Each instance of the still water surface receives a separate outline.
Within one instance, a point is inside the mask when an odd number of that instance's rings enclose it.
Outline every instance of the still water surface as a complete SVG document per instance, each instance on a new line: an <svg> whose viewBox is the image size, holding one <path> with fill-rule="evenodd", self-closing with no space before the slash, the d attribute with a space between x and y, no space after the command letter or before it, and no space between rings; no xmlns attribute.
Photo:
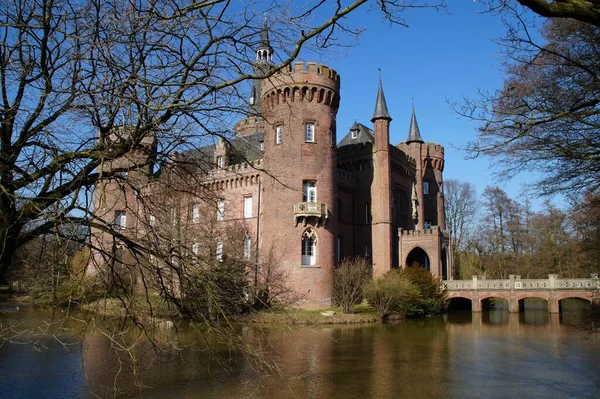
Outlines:
<svg viewBox="0 0 600 399"><path fill-rule="evenodd" d="M141 382L148 387L141 391L136 387L128 366L117 361L107 339L101 333L88 334L83 345L75 321L65 321L62 342L45 338L42 330L34 340L36 344L4 344L0 349L0 398L74 398L104 396L159 398L509 398L600 398L600 332L594 332L591 321L582 323L580 306L563 306L563 315L548 315L546 306L531 302L522 314L510 314L503 308L495 308L481 314L458 312L434 318L404 321L393 324L361 326L330 326L256 329L252 327L241 327L240 334L257 338L266 345L269 355L278 361L279 373L257 373L255 364L250 357L231 354L218 348L211 352L185 351L166 363L141 364ZM24 325L33 326L60 319L60 313L20 306L18 311L11 305L5 305L4 310L20 317ZM190 332L180 331L181 344Z"/></svg>

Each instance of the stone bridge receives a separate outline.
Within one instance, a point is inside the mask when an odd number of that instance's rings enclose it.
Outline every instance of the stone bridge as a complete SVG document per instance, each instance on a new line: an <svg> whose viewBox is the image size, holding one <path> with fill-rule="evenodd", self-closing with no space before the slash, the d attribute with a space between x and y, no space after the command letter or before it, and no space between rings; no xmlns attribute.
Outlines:
<svg viewBox="0 0 600 399"><path fill-rule="evenodd" d="M441 283L447 290L448 301L454 298L465 298L471 300L471 307L473 312L482 312L482 301L491 298L500 298L508 301L510 313L519 313L523 298L540 298L548 301L548 313L560 313L560 300L568 298L579 298L590 301L593 307L597 308L600 304L600 281L597 274L592 274L590 278L558 278L558 275L550 274L547 279L523 279L518 275L510 275L508 280L494 280L480 279L474 275L471 280L445 280Z"/></svg>

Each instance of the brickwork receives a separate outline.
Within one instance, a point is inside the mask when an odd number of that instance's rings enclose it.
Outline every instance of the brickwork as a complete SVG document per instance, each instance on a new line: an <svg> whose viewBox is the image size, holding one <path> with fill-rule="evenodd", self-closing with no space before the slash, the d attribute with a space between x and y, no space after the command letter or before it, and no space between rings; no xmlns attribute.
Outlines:
<svg viewBox="0 0 600 399"><path fill-rule="evenodd" d="M390 116L373 117L373 130L361 124L364 137L355 143L347 136L337 149L336 115L340 100L340 77L333 69L314 63L295 63L290 68L253 85L254 91L260 87L261 117L252 115L236 124L235 135L258 146L257 135L265 148L253 149L255 156L250 162L234 155L233 145L221 140L209 151L207 162L213 169L179 174L168 168L158 181L130 180L130 187L110 179L97 186L94 204L98 220L111 224L117 211L127 210L127 220L123 234L143 236L149 231L148 215L153 211L141 200L152 197L163 207L161 224L173 223L179 233L179 244L189 249L197 242L207 251L215 252L215 238L224 237L232 231L252 238L252 259L256 278L267 265L276 265L296 306L307 308L329 307L332 299L332 272L339 259L362 255L372 262L374 277L379 277L395 267L405 267L416 251L424 251L427 260L417 259L436 276L452 277L452 266L449 235L445 230L442 175L444 164L443 147L438 144L413 141L392 146L389 142ZM109 253L115 242L110 236L94 229L92 242L103 247ZM227 251L238 251L241 243L231 236L234 242L225 247ZM310 240L317 241L310 251L303 245ZM169 221L171 208L175 208L176 222ZM244 214L244 205L251 202L252 212ZM418 195L413 213L413 187ZM144 187L138 193L131 188L137 184ZM96 260L101 263L100 252L95 252ZM108 171L118 164L106 164ZM137 163L126 159L122 161L131 165ZM136 179L134 167L130 179ZM224 213L217 217L220 206Z"/></svg>

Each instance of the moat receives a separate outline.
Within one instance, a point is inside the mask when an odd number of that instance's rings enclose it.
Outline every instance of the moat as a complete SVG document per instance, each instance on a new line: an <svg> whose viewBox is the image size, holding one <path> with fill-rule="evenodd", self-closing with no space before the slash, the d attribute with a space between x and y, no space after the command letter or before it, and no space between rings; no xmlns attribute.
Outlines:
<svg viewBox="0 0 600 399"><path fill-rule="evenodd" d="M225 349L213 348L212 352L183 351L165 363L140 364L141 381L147 388L140 392L143 398L494 398L598 398L600 394L600 333L580 301L566 302L561 314L549 314L545 302L528 301L520 314L510 314L506 308L497 307L481 313L456 311L443 316L378 325L352 326L271 327L258 329L252 326L240 327L240 334L263 342L270 357L277 361L279 372L257 373L256 363L248 356L234 355ZM35 345L18 345L6 343L0 348L0 396L10 398L72 398L113 396L116 384L119 397L140 397L128 366L124 365L115 381L120 364L111 353L109 341L101 333L87 334L83 346L74 321L66 321L62 342L44 339L41 333ZM6 315L20 315L23 325L40 325L43 321L60 320L61 312L2 303ZM180 344L194 332L179 330Z"/></svg>

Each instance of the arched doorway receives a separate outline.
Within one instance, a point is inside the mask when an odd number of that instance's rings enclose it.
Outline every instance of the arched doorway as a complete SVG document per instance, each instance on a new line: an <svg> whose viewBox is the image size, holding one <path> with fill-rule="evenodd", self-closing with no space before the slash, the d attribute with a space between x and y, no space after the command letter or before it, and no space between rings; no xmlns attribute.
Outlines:
<svg viewBox="0 0 600 399"><path fill-rule="evenodd" d="M441 258L442 276L443 280L447 280L448 278L448 259L447 252L446 248L443 248L441 254Z"/></svg>
<svg viewBox="0 0 600 399"><path fill-rule="evenodd" d="M428 271L430 271L430 262L429 258L427 254L421 247L416 247L412 250L411 250L406 259L406 266L409 267L415 267L415 266L424 268Z"/></svg>

